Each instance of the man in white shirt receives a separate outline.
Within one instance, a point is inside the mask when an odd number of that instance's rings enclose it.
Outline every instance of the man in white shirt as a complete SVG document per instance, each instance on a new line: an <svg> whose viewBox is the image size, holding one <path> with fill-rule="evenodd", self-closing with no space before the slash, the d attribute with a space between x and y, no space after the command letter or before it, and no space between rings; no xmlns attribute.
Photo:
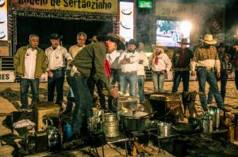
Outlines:
<svg viewBox="0 0 238 157"><path fill-rule="evenodd" d="M61 41L61 37L57 34L53 33L55 34L51 34L50 40L51 44L51 46L45 50L46 55L48 59L48 67L47 72L48 70L48 100L49 102L53 102L54 98L54 92L56 87L57 96L56 99L56 104L57 104L61 105L63 101L63 87L65 74L65 70L66 64L65 66L65 61L66 59L68 63L72 61L72 57L71 56L67 51L67 49L60 45Z"/></svg>
<svg viewBox="0 0 238 157"><path fill-rule="evenodd" d="M155 46L153 55L152 56L152 60L151 60L153 76L152 75L153 79L154 87L155 92L163 92L164 90L164 82L168 72L169 72L172 66L171 60L165 52L160 43L157 43Z"/></svg>
<svg viewBox="0 0 238 157"><path fill-rule="evenodd" d="M115 86L117 82L118 86L119 86L119 82L120 82L119 80L121 68L120 69L120 65L118 61L119 61L119 58L121 54L122 50L116 50L111 53L108 53L106 56L108 61L109 61L111 69L112 76L111 77L111 82L112 86Z"/></svg>
<svg viewBox="0 0 238 157"><path fill-rule="evenodd" d="M119 63L121 66L120 85L120 92L121 90L122 94L126 94L128 83L129 85L129 92L130 96L136 96L137 79L138 61L138 53L136 50L137 46L137 42L133 39L131 39L127 44L127 50L122 53L119 59Z"/></svg>
<svg viewBox="0 0 238 157"><path fill-rule="evenodd" d="M148 66L149 62L148 64L148 59L144 51L144 44L141 42L139 42L138 49L139 55L138 53L138 58L139 62L137 74L138 84L138 93L140 101L140 103L143 103L145 100L144 92L144 88L145 72L145 67Z"/></svg>
<svg viewBox="0 0 238 157"><path fill-rule="evenodd" d="M46 71L47 65L47 58L43 50L38 47L39 43L39 36L34 34L30 34L32 35L29 35L29 45L20 47L17 51L15 56L14 57L14 64L16 75L20 76L20 88L21 108L24 109L28 109L28 97L27 99L29 86L31 87L32 95L32 107L38 103L39 99L39 79L44 72Z"/></svg>
<svg viewBox="0 0 238 157"><path fill-rule="evenodd" d="M77 42L76 44L71 46L69 49L69 52L71 55L73 59L78 53L79 51L80 53L80 50L85 47L85 44L87 39L87 35L83 32L79 32L78 34L77 32L77 36L76 38Z"/></svg>
<svg viewBox="0 0 238 157"><path fill-rule="evenodd" d="M74 77L71 76L71 72L73 71L77 72L76 67L73 67L69 68L66 72L66 78L68 83L70 87L70 90L67 97L67 104L65 112L67 115L67 113L71 113L74 100L74 96L71 86L72 86L72 82L74 78ZM80 32L78 33L77 34L76 41L78 42L74 45L73 45L69 48L69 52L73 59L85 46L85 42L86 44L87 37L86 33L82 32Z"/></svg>

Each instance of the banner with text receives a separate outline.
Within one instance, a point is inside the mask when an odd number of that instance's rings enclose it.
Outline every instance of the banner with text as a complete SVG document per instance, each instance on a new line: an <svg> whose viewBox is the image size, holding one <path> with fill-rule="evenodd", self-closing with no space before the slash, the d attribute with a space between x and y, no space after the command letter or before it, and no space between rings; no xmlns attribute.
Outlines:
<svg viewBox="0 0 238 157"><path fill-rule="evenodd" d="M15 80L15 75L14 71L10 71L6 70L7 71L0 71L0 82L14 82Z"/></svg>
<svg viewBox="0 0 238 157"><path fill-rule="evenodd" d="M11 3L13 3L15 7L20 8L25 8L23 9L29 8L34 9L53 10L72 11L81 12L94 13L117 14L118 12L118 0L15 0Z"/></svg>
<svg viewBox="0 0 238 157"><path fill-rule="evenodd" d="M0 40L7 41L8 39L8 30L7 23L8 25L7 16L7 0L0 0Z"/></svg>

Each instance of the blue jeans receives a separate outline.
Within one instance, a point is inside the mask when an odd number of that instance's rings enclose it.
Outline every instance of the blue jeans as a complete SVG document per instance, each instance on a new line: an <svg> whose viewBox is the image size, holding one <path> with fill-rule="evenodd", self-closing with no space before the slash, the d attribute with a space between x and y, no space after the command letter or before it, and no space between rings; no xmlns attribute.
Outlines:
<svg viewBox="0 0 238 157"><path fill-rule="evenodd" d="M118 69L111 69L112 74L111 77L112 75L111 84L114 85L116 84L116 81L119 85L120 77L120 71L122 70Z"/></svg>
<svg viewBox="0 0 238 157"><path fill-rule="evenodd" d="M189 71L179 71L175 72L173 80L173 85L172 92L177 92L179 85L181 81L182 78L183 84L183 90L184 92L188 92L189 90L189 81L190 75Z"/></svg>
<svg viewBox="0 0 238 157"><path fill-rule="evenodd" d="M70 71L68 69L66 72L66 77L67 75L66 79L68 83L70 88L69 87L69 91L67 97L67 104L65 112L68 113L72 112L73 104L73 103L75 100L74 101L74 96L72 88L73 84L72 86L72 82L74 79L75 78L70 75Z"/></svg>
<svg viewBox="0 0 238 157"><path fill-rule="evenodd" d="M207 110L207 103L205 90L205 86L206 82L208 82L211 90L214 95L216 102L218 106L223 108L224 106L224 104L220 93L219 92L219 91L215 74L215 71L213 70L208 70L205 68L200 68L200 66L197 70L197 76L199 84L199 90L202 94L198 95L200 96L200 101L202 106L205 111Z"/></svg>
<svg viewBox="0 0 238 157"><path fill-rule="evenodd" d="M53 72L53 77L48 77L48 100L49 102L53 102L54 98L55 88L57 93L56 99L56 102L54 103L61 105L63 101L63 88L64 82L65 72L64 68L60 68L56 70L51 71Z"/></svg>
<svg viewBox="0 0 238 157"><path fill-rule="evenodd" d="M138 93L140 101L140 102L144 102L145 101L144 90L144 76L143 75L139 75L138 78Z"/></svg>
<svg viewBox="0 0 238 157"><path fill-rule="evenodd" d="M75 97L75 106L72 117L72 121L74 134L82 135L83 134L87 134L87 121L92 115L92 110L93 100L91 95L87 84L88 78L84 76L78 75L76 75L72 81L72 85L71 87L73 91L73 93Z"/></svg>
<svg viewBox="0 0 238 157"><path fill-rule="evenodd" d="M130 96L136 96L137 79L137 75L136 72L134 73L121 73L120 78L120 91L124 94L126 94L126 91L129 84L129 92Z"/></svg>
<svg viewBox="0 0 238 157"><path fill-rule="evenodd" d="M221 71L220 82L221 86L220 93L222 97L224 103L226 92L226 87L227 83L228 75L227 71ZM213 95L211 88L209 88L207 103L210 104L212 103Z"/></svg>
<svg viewBox="0 0 238 157"><path fill-rule="evenodd" d="M157 92L163 92L164 90L164 84L165 78L165 74L163 74L159 72L153 72L152 76L154 87L154 91Z"/></svg>
<svg viewBox="0 0 238 157"><path fill-rule="evenodd" d="M31 104L34 105L36 105L39 101L39 79L29 79L21 78L20 81L20 94L21 106L22 104L21 108L27 108L28 106L28 91L29 87L31 87L32 95L32 100Z"/></svg>

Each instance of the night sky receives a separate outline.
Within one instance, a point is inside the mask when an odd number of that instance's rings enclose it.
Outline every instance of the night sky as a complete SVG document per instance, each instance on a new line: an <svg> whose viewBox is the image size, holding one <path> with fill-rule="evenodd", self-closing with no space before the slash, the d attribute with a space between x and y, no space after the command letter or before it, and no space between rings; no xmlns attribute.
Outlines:
<svg viewBox="0 0 238 157"><path fill-rule="evenodd" d="M226 6L225 24L226 30L227 31L229 31L232 27L238 23L238 0L227 0L229 1Z"/></svg>

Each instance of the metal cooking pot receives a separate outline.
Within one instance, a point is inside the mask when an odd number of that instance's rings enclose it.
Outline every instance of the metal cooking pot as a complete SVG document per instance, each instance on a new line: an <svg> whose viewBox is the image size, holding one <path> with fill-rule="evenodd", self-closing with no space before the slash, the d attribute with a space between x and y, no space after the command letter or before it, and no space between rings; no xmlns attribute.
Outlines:
<svg viewBox="0 0 238 157"><path fill-rule="evenodd" d="M104 132L107 138L108 137L115 137L119 136L119 126L117 118L115 114L111 113L107 113L105 114L104 115Z"/></svg>
<svg viewBox="0 0 238 157"><path fill-rule="evenodd" d="M115 114L113 113L105 113L104 116L104 121L107 122L113 122L117 120L117 118Z"/></svg>
<svg viewBox="0 0 238 157"><path fill-rule="evenodd" d="M138 113L130 114L124 114L120 115L120 122L123 130L132 131L142 131L146 129L149 123L150 114L149 114L146 112L136 112ZM139 115L140 114L142 115Z"/></svg>

